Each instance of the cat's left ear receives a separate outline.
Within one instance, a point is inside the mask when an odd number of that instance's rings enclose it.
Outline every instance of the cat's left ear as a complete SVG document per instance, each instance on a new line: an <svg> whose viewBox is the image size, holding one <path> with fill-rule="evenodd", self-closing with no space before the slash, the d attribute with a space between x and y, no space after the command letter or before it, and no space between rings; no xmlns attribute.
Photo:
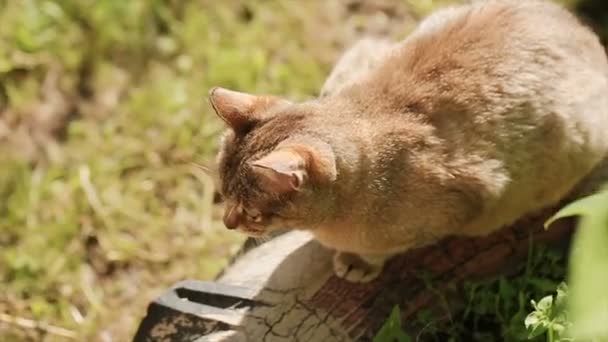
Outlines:
<svg viewBox="0 0 608 342"><path fill-rule="evenodd" d="M219 117L229 125L229 127L238 132L243 132L258 120L262 119L269 109L277 105L290 103L288 101L272 96L263 95L259 96L231 90L219 87L213 87L209 93L209 100L212 106Z"/></svg>
<svg viewBox="0 0 608 342"><path fill-rule="evenodd" d="M322 149L317 149L311 146L301 145L295 145L278 149L270 153L264 157L251 163L253 170L260 181L261 185L266 191L277 194L282 194L300 190L307 183L322 184L335 180L337 176L337 172L335 162L335 158L331 150Z"/></svg>

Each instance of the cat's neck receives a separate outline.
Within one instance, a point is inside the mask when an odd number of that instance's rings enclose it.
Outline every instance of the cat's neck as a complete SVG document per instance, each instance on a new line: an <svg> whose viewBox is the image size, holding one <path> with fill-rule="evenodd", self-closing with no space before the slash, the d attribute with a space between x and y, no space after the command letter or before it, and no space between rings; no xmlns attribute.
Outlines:
<svg viewBox="0 0 608 342"><path fill-rule="evenodd" d="M357 91L349 91L318 100L310 104L314 109L309 123L310 131L305 133L322 140L332 148L336 158L337 178L330 188L336 204L330 217L335 218L344 215L353 215L353 205L365 205L382 199L375 198L365 186L371 184L377 184L391 177L391 168L403 168L398 164L408 162L406 157L411 151L420 149L422 145L429 156L441 155L438 145L432 142L433 136L433 128L422 120L421 115L407 111L400 113L389 112L385 108L370 101Z"/></svg>
<svg viewBox="0 0 608 342"><path fill-rule="evenodd" d="M333 220L345 216L352 216L353 200L360 197L361 193L366 191L361 187L368 183L374 162L370 159L383 147L376 144L375 137L378 132L377 125L358 103L347 97L336 97L326 98L311 102L308 109L313 114L308 117L307 129L299 135L292 136L289 140L294 142L309 141L313 144L327 144L333 152L337 174L336 180L329 186L321 188L324 193L320 198L324 200L318 202L320 207L315 209L319 225L327 224L326 219Z"/></svg>

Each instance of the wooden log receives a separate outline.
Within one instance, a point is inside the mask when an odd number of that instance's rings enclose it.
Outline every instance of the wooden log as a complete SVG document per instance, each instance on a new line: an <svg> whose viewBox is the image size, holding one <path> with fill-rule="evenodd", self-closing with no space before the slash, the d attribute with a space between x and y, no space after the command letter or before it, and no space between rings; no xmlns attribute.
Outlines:
<svg viewBox="0 0 608 342"><path fill-rule="evenodd" d="M390 261L380 278L368 284L355 284L347 282L333 275L331 263L331 252L322 247L304 232L291 232L248 252L226 271L217 283L246 288L257 294L250 299L265 305L249 307L231 326L250 341L336 341L371 340L395 305L399 305L402 310L403 325L414 337L420 328L409 324L420 309L439 311L438 316L448 317L453 312L440 312L448 307L457 307L458 296L450 295L463 280L477 279L499 274L507 274L515 269L527 256L531 240L563 246L572 232L572 221L561 221L549 230L543 230L543 223L551 210L542 215L519 222L515 225L483 238L449 238L436 245L411 251ZM429 278L437 285L432 289L426 285Z"/></svg>

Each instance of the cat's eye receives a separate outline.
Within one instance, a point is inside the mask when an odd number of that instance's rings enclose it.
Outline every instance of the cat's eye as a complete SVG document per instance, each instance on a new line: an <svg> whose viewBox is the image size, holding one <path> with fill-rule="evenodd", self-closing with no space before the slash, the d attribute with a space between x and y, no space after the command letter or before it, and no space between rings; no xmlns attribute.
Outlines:
<svg viewBox="0 0 608 342"><path fill-rule="evenodd" d="M260 212L256 210L246 210L245 213L247 216L248 220L258 223L262 221L262 216Z"/></svg>

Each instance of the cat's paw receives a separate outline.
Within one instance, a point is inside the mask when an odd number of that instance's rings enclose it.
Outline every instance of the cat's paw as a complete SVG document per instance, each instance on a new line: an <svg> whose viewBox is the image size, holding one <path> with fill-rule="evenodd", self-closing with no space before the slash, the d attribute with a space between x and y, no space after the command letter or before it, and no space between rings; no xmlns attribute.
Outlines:
<svg viewBox="0 0 608 342"><path fill-rule="evenodd" d="M367 283L377 278L382 271L384 263L369 263L365 261L358 255L349 253L335 252L333 259L333 268L336 275L350 282L357 283Z"/></svg>

